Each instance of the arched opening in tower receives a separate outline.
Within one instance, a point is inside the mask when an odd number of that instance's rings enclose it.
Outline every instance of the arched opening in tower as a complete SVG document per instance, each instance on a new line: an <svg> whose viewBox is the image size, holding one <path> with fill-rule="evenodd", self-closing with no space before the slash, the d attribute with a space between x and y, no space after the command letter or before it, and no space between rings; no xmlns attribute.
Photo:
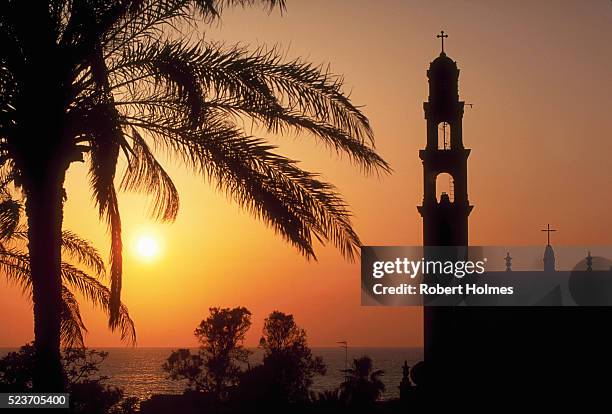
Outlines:
<svg viewBox="0 0 612 414"><path fill-rule="evenodd" d="M438 125L438 150L447 150L451 149L451 130L449 122L440 122Z"/></svg>
<svg viewBox="0 0 612 414"><path fill-rule="evenodd" d="M445 173L439 173L436 178L436 198L438 203L442 203L445 194L447 198L452 204L454 201L454 180L451 174Z"/></svg>

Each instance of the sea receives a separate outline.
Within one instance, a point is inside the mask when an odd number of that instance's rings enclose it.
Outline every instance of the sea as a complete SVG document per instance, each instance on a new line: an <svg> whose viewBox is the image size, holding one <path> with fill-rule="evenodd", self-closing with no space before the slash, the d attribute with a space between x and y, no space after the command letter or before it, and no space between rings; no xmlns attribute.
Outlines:
<svg viewBox="0 0 612 414"><path fill-rule="evenodd" d="M109 353L105 361L100 365L100 374L109 377L108 384L122 388L126 396L134 396L143 401L156 394L181 394L185 388L185 383L170 380L162 369L162 365L174 348L95 348ZM349 365L354 358L366 355L373 359L375 369L380 369L384 371L382 380L386 387L382 399L390 399L399 397L399 386L402 376L402 366L405 360L411 366L423 359L423 348L391 348L349 347L347 359L345 356L345 350L341 348L322 348L312 347L313 355L321 356L327 368L326 376L316 376L311 389L316 392L337 388L343 380L343 371L346 359ZM262 362L263 353L261 349L251 349L253 353L250 358L251 366ZM0 348L0 357L17 349Z"/></svg>

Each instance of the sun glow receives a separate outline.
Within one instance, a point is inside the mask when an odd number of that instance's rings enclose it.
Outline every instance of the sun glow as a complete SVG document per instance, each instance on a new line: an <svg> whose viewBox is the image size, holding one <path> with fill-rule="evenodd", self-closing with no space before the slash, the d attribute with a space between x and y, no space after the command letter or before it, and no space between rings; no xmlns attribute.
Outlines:
<svg viewBox="0 0 612 414"><path fill-rule="evenodd" d="M137 238L135 247L136 249L136 254L141 258L147 260L153 259L158 256L160 252L160 248L159 243L156 238L149 235L143 235Z"/></svg>

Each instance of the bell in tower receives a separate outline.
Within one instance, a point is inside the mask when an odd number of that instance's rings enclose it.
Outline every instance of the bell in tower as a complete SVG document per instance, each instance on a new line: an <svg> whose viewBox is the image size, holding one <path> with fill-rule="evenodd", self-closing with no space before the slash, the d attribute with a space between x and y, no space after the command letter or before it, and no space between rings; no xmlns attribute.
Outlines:
<svg viewBox="0 0 612 414"><path fill-rule="evenodd" d="M424 195L422 205L417 208L423 219L423 246L468 246L468 217L473 207L469 204L467 188L467 160L471 150L464 148L462 137L462 121L464 110L464 102L459 100L458 86L459 70L456 63L444 53L443 41L446 36L443 31L439 36L442 40L442 52L430 65L427 75L429 82L429 101L424 103L424 110L427 123L427 147L419 152L424 168ZM449 191L442 193L442 175L449 175Z"/></svg>

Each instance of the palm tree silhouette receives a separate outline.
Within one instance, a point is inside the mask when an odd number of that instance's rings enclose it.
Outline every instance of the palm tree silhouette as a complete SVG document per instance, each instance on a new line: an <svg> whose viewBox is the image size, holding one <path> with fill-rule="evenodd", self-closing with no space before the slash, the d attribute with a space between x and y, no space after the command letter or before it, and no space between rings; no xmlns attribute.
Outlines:
<svg viewBox="0 0 612 414"><path fill-rule="evenodd" d="M115 181L118 159L125 158L127 166L118 188L145 192L152 196L151 215L158 220L174 220L179 208L178 192L154 153L165 152L200 174L257 218L265 222L307 258L315 258L313 239L334 244L346 258L352 259L360 242L351 225L348 207L332 185L320 180L317 175L299 168L297 162L275 153L275 147L243 130L243 125L255 125L257 131L280 134L306 132L349 158L365 172L389 172L389 165L374 151L372 130L366 117L342 91L343 80L326 69L301 60L285 61L277 49L249 51L242 47L192 40L190 36L197 21L213 22L227 6L261 4L271 9L284 9L284 0L53 0L30 2L7 0L0 4L0 163L3 173L23 189L28 225L28 238L35 321L36 368L34 378L35 388L48 391L61 389L60 339L61 287L61 243L65 174L72 162L85 161L89 168L89 182L100 217L107 222L111 241L110 262L111 289L109 326L118 327L122 273L121 223Z"/></svg>
<svg viewBox="0 0 612 414"><path fill-rule="evenodd" d="M379 399L385 389L385 387L380 378L385 372L381 370L374 370L373 362L371 358L367 356L353 359L352 367L342 371L346 374L346 379L340 386L343 398L349 404L358 407L366 406L374 402Z"/></svg>
<svg viewBox="0 0 612 414"><path fill-rule="evenodd" d="M68 262L61 262L62 280L61 327L60 336L62 345L67 348L84 347L84 335L87 329L81 317L80 307L73 291L79 292L84 298L107 313L110 313L110 290L99 281L105 276L105 265L96 248L72 232L64 230L62 234L62 250L77 266ZM30 269L30 259L27 253L23 251L22 246L27 239L27 232L19 225L23 209L21 204L12 198L5 185L0 182L0 269L7 279L21 288L24 294L31 299L32 293L32 281ZM118 325L122 340L134 344L136 340L136 333L134 324L125 305L121 302L119 312Z"/></svg>

